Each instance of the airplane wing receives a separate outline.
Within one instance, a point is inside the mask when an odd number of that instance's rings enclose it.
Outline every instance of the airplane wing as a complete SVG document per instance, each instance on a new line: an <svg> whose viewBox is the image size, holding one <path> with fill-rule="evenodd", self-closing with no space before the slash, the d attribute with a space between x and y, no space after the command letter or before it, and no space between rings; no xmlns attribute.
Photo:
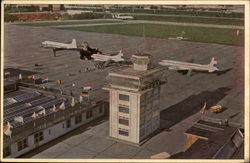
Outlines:
<svg viewBox="0 0 250 163"><path fill-rule="evenodd" d="M79 51L82 49L80 48L53 48L53 53L56 58L56 52L59 51L66 50Z"/></svg>
<svg viewBox="0 0 250 163"><path fill-rule="evenodd" d="M190 77L192 72L192 69L188 70L187 76Z"/></svg>
<svg viewBox="0 0 250 163"><path fill-rule="evenodd" d="M52 48L56 51L67 50L77 51L80 51L81 49L81 47L76 47L78 48Z"/></svg>

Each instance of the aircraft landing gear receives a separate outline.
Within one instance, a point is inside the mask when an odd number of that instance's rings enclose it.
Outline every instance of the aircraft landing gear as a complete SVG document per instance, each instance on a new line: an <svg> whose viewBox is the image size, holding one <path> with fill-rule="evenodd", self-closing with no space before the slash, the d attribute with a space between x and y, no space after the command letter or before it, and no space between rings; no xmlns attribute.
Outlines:
<svg viewBox="0 0 250 163"><path fill-rule="evenodd" d="M104 64L101 62L98 62L94 63L94 66L98 69L100 69L104 67Z"/></svg>
<svg viewBox="0 0 250 163"><path fill-rule="evenodd" d="M53 49L53 54L55 58L56 56L56 51L57 50Z"/></svg>

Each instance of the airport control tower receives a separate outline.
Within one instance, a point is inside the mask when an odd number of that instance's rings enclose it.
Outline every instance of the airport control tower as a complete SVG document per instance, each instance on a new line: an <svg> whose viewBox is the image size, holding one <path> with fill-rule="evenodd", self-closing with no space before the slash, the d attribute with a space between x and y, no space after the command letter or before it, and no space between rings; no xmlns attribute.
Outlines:
<svg viewBox="0 0 250 163"><path fill-rule="evenodd" d="M150 56L145 54L137 54L132 56L133 67L128 68L114 73L109 73L107 77L108 85L104 89L109 91L110 95L110 137L139 145L151 134L159 128L160 124L160 112L159 108L160 104L160 95L162 82L161 79L164 69L160 67L153 68L150 62Z"/></svg>

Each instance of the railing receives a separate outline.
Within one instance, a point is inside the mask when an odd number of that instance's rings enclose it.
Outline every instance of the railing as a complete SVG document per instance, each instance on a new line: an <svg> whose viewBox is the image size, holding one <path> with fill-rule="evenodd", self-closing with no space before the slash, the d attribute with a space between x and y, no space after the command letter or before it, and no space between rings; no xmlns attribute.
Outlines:
<svg viewBox="0 0 250 163"><path fill-rule="evenodd" d="M99 102L93 105L89 104L84 104L76 103L74 107L72 107L68 104L66 105L66 109L55 112L54 112L50 109L46 110L46 115L41 117L37 119L34 119L30 117L24 124L20 123L12 129L12 136L10 137L5 135L4 138L4 144L12 144L12 142L15 142L20 139L28 136L40 130L50 127L54 125L78 114L81 113L91 110L99 106L102 107L106 104L103 102Z"/></svg>

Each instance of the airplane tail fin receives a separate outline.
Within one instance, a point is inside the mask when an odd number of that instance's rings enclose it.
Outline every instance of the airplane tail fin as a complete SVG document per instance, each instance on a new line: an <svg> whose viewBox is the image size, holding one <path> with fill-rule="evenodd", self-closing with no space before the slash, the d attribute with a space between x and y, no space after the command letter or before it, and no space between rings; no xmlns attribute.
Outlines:
<svg viewBox="0 0 250 163"><path fill-rule="evenodd" d="M123 56L124 55L121 49L117 55L118 56Z"/></svg>
<svg viewBox="0 0 250 163"><path fill-rule="evenodd" d="M71 44L72 48L77 48L76 39L72 39L72 43Z"/></svg>
<svg viewBox="0 0 250 163"><path fill-rule="evenodd" d="M215 67L217 67L217 60L213 57L211 60L210 64L208 65Z"/></svg>
<svg viewBox="0 0 250 163"><path fill-rule="evenodd" d="M209 68L208 72L213 72L217 70L219 70L218 67L217 60L213 57L211 60L210 64L209 62L210 70Z"/></svg>

